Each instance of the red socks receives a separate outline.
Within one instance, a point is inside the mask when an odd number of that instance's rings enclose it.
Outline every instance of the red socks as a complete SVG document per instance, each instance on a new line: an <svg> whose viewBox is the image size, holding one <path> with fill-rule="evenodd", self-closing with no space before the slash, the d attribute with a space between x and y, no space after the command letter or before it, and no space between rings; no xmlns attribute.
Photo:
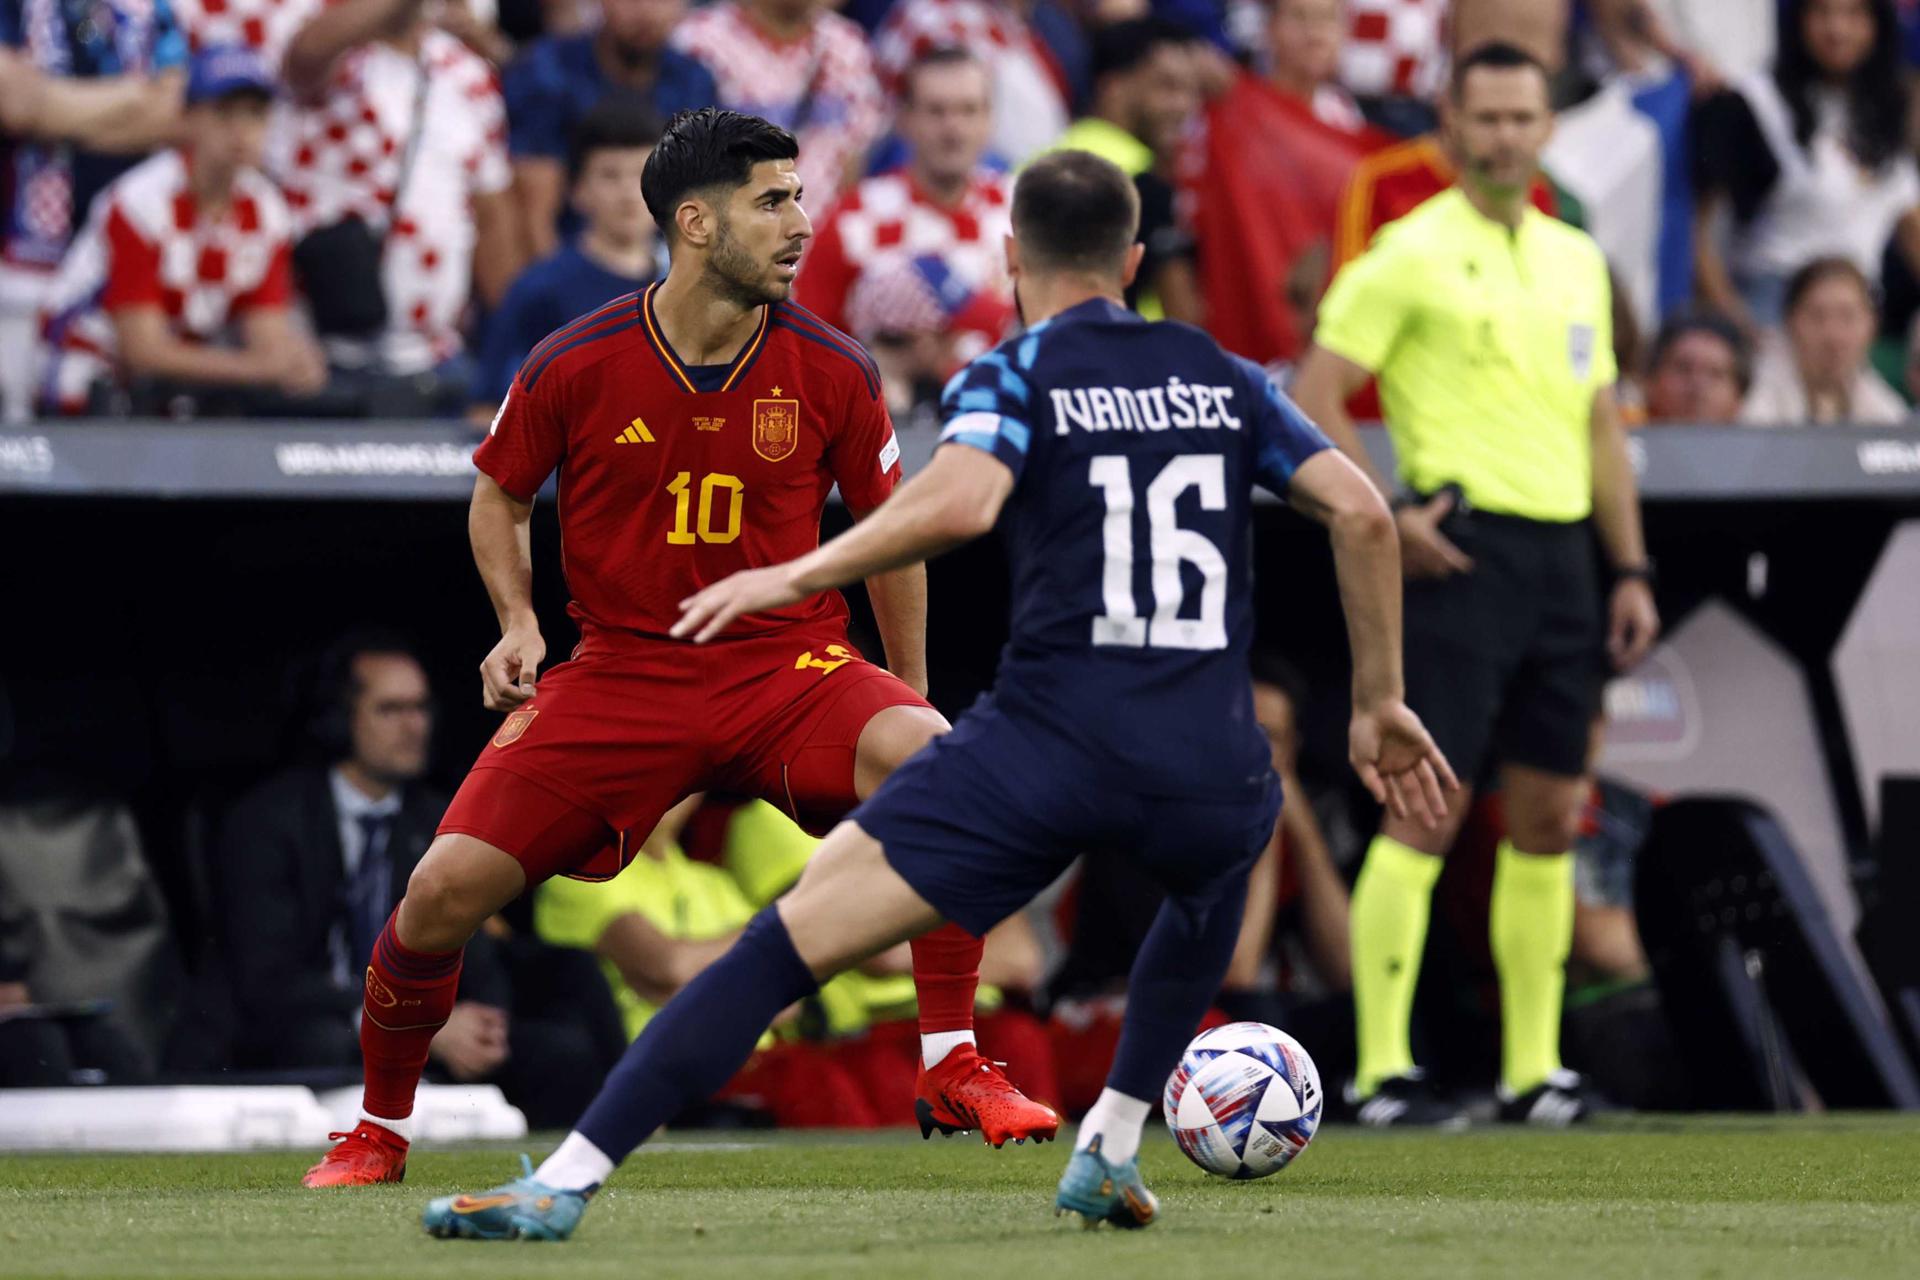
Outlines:
<svg viewBox="0 0 1920 1280"><path fill-rule="evenodd" d="M366 973L360 1038L365 1074L363 1109L374 1117L403 1119L411 1115L415 1094L433 1036L447 1022L455 1002L463 950L434 954L412 951L399 942L391 916L375 945Z"/></svg>
<svg viewBox="0 0 1920 1280"><path fill-rule="evenodd" d="M918 1000L918 1024L921 1035L972 1030L975 996L979 981L979 969L985 942L951 923L911 941L913 974Z"/></svg>

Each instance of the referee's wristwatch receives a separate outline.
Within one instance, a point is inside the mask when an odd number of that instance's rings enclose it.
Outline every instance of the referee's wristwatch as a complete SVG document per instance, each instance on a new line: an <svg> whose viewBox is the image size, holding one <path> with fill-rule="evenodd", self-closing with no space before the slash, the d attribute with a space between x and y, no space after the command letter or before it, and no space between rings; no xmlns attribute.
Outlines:
<svg viewBox="0 0 1920 1280"><path fill-rule="evenodd" d="M1616 567L1611 570L1613 583L1617 585L1622 582L1636 580L1646 583L1650 589L1656 586L1657 582L1655 562L1650 557L1634 565Z"/></svg>

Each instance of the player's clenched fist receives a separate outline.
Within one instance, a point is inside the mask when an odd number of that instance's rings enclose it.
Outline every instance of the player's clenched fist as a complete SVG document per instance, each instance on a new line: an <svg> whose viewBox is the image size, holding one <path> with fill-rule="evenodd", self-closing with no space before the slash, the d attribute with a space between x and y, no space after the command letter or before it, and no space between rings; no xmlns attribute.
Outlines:
<svg viewBox="0 0 1920 1280"><path fill-rule="evenodd" d="M490 710L507 712L534 697L536 673L546 651L545 644L536 627L509 629L479 666L483 682L483 703Z"/></svg>

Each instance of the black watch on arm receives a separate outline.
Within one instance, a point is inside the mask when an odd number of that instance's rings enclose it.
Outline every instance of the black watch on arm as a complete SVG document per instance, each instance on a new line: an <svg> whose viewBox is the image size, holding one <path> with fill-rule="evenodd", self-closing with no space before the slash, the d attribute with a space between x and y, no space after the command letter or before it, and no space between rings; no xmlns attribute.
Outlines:
<svg viewBox="0 0 1920 1280"><path fill-rule="evenodd" d="M1633 565L1612 568L1612 578L1615 585L1626 581L1637 580L1646 583L1650 589L1656 585L1656 572L1654 563L1650 558Z"/></svg>

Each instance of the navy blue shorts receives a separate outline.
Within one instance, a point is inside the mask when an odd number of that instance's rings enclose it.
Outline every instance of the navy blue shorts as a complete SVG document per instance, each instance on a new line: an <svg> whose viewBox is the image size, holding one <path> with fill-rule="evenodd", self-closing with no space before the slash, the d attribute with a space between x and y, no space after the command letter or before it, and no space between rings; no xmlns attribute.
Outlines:
<svg viewBox="0 0 1920 1280"><path fill-rule="evenodd" d="M1093 762L1071 740L1038 723L1001 711L988 696L962 717L954 729L905 762L851 818L882 845L890 865L945 918L980 936L1027 904L1082 854L1128 856L1150 873L1174 899L1202 908L1246 875L1270 839L1279 814L1282 788L1274 775L1242 797L1199 799L1150 795L1151 779L1131 789L1097 772Z"/></svg>

